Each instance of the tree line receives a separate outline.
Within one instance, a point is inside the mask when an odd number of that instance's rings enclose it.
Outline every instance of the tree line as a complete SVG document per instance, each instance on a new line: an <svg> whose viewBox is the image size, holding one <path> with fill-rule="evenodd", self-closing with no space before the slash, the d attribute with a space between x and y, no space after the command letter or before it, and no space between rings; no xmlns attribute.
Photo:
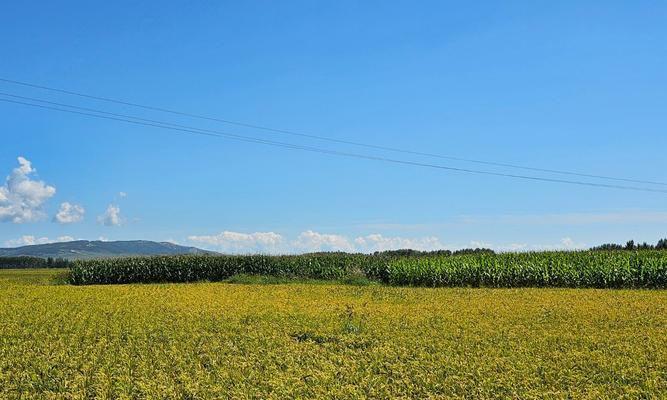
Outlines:
<svg viewBox="0 0 667 400"><path fill-rule="evenodd" d="M443 250L423 251L411 249L403 249L379 251L374 252L373 255L378 256L405 257L443 256L461 255L476 254L496 254L492 249L484 248L466 248L453 251L447 250Z"/></svg>
<svg viewBox="0 0 667 400"><path fill-rule="evenodd" d="M27 256L16 256L12 257L0 257L0 269L41 268L69 268L72 262L63 258L54 258L50 257L46 258ZM424 251L412 249L403 249L379 251L374 252L372 256L385 257L427 257L485 254L495 254L494 250L487 248L465 248L453 251L449 250L440 250ZM667 238L659 240L655 245L650 244L646 242L640 243L630 240L625 245L612 243L608 243L593 247L589 250L596 251L607 251L667 250ZM348 254L343 252L318 252L311 255L325 255Z"/></svg>
<svg viewBox="0 0 667 400"><path fill-rule="evenodd" d="M596 251L624 250L667 250L667 238L658 240L657 245L653 245L646 242L641 243L637 243L633 240L627 241L625 245L610 243L605 244L591 248L591 250Z"/></svg>
<svg viewBox="0 0 667 400"><path fill-rule="evenodd" d="M17 256L13 257L0 257L0 269L17 269L40 268L68 268L71 262L66 259L62 258L54 258L50 257L46 258L27 256Z"/></svg>

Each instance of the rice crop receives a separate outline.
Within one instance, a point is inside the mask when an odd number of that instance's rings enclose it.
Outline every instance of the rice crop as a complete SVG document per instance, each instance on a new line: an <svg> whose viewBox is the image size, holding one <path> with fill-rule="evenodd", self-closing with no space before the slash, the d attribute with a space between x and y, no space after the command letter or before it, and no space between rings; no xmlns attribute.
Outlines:
<svg viewBox="0 0 667 400"><path fill-rule="evenodd" d="M446 399L457 398L496 399L660 399L667 393L667 292L658 290L432 288L291 283L266 285L214 283L81 286L47 284L59 270L0 270L0 399Z"/></svg>

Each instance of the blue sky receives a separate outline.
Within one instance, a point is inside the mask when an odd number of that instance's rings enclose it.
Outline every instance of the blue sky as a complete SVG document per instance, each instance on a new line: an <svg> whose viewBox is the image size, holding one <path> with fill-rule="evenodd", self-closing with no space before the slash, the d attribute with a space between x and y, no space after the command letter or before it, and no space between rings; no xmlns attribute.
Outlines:
<svg viewBox="0 0 667 400"><path fill-rule="evenodd" d="M0 18L0 77L228 119L335 138L460 157L623 177L667 181L664 150L667 146L667 3L655 1L474 2L353 1L223 2L74 2L4 5ZM73 238L166 240L231 252L283 252L337 249L368 251L394 247L453 248L483 245L500 249L569 248L630 239L653 242L667 235L667 195L491 177L296 151L55 112L2 102L0 106L0 180L0 193L0 247ZM89 100L0 82L1 92L285 142L449 166L529 174L535 173L344 146Z"/></svg>

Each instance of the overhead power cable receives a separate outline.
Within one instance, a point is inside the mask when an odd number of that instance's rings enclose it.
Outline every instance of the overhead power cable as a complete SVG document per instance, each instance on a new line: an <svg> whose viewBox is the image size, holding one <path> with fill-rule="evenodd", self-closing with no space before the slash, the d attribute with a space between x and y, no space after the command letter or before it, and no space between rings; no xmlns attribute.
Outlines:
<svg viewBox="0 0 667 400"><path fill-rule="evenodd" d="M561 170L526 166L502 162L488 161L476 159L451 156L404 149L388 146L378 145L311 134L284 129L273 128L261 125L242 122L170 109L88 94L20 81L0 77L0 82L2 82L55 92L90 99L134 107L176 115L222 123L270 132L290 135L342 144L357 146L379 150L415 155L471 163L539 172L607 180L614 181L667 186L667 182L618 177Z"/></svg>
<svg viewBox="0 0 667 400"><path fill-rule="evenodd" d="M604 188L660 193L667 193L667 190L651 188L579 181L513 174L453 167L427 163L361 154L294 144L269 140L232 133L173 124L155 120L150 120L142 118L87 108L83 111L76 110L84 107L73 106L60 103L64 107L72 108L67 109L22 101L0 98L4 102L67 113L87 116L145 126L160 128L184 133L228 138L233 140L274 146L288 149L306 151L316 153L385 162L402 165L407 165L474 174L505 177L510 178L557 183Z"/></svg>

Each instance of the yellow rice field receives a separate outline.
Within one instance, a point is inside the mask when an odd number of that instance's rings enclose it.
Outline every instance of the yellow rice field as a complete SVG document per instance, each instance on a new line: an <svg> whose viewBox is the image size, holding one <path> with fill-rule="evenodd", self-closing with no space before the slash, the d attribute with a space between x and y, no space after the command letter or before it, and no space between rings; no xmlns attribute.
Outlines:
<svg viewBox="0 0 667 400"><path fill-rule="evenodd" d="M440 289L310 283L263 284L203 283L99 286L72 286L53 282L62 271L0 271L0 399L176 399L407 398L667 398L667 291L654 290L528 289Z"/></svg>

